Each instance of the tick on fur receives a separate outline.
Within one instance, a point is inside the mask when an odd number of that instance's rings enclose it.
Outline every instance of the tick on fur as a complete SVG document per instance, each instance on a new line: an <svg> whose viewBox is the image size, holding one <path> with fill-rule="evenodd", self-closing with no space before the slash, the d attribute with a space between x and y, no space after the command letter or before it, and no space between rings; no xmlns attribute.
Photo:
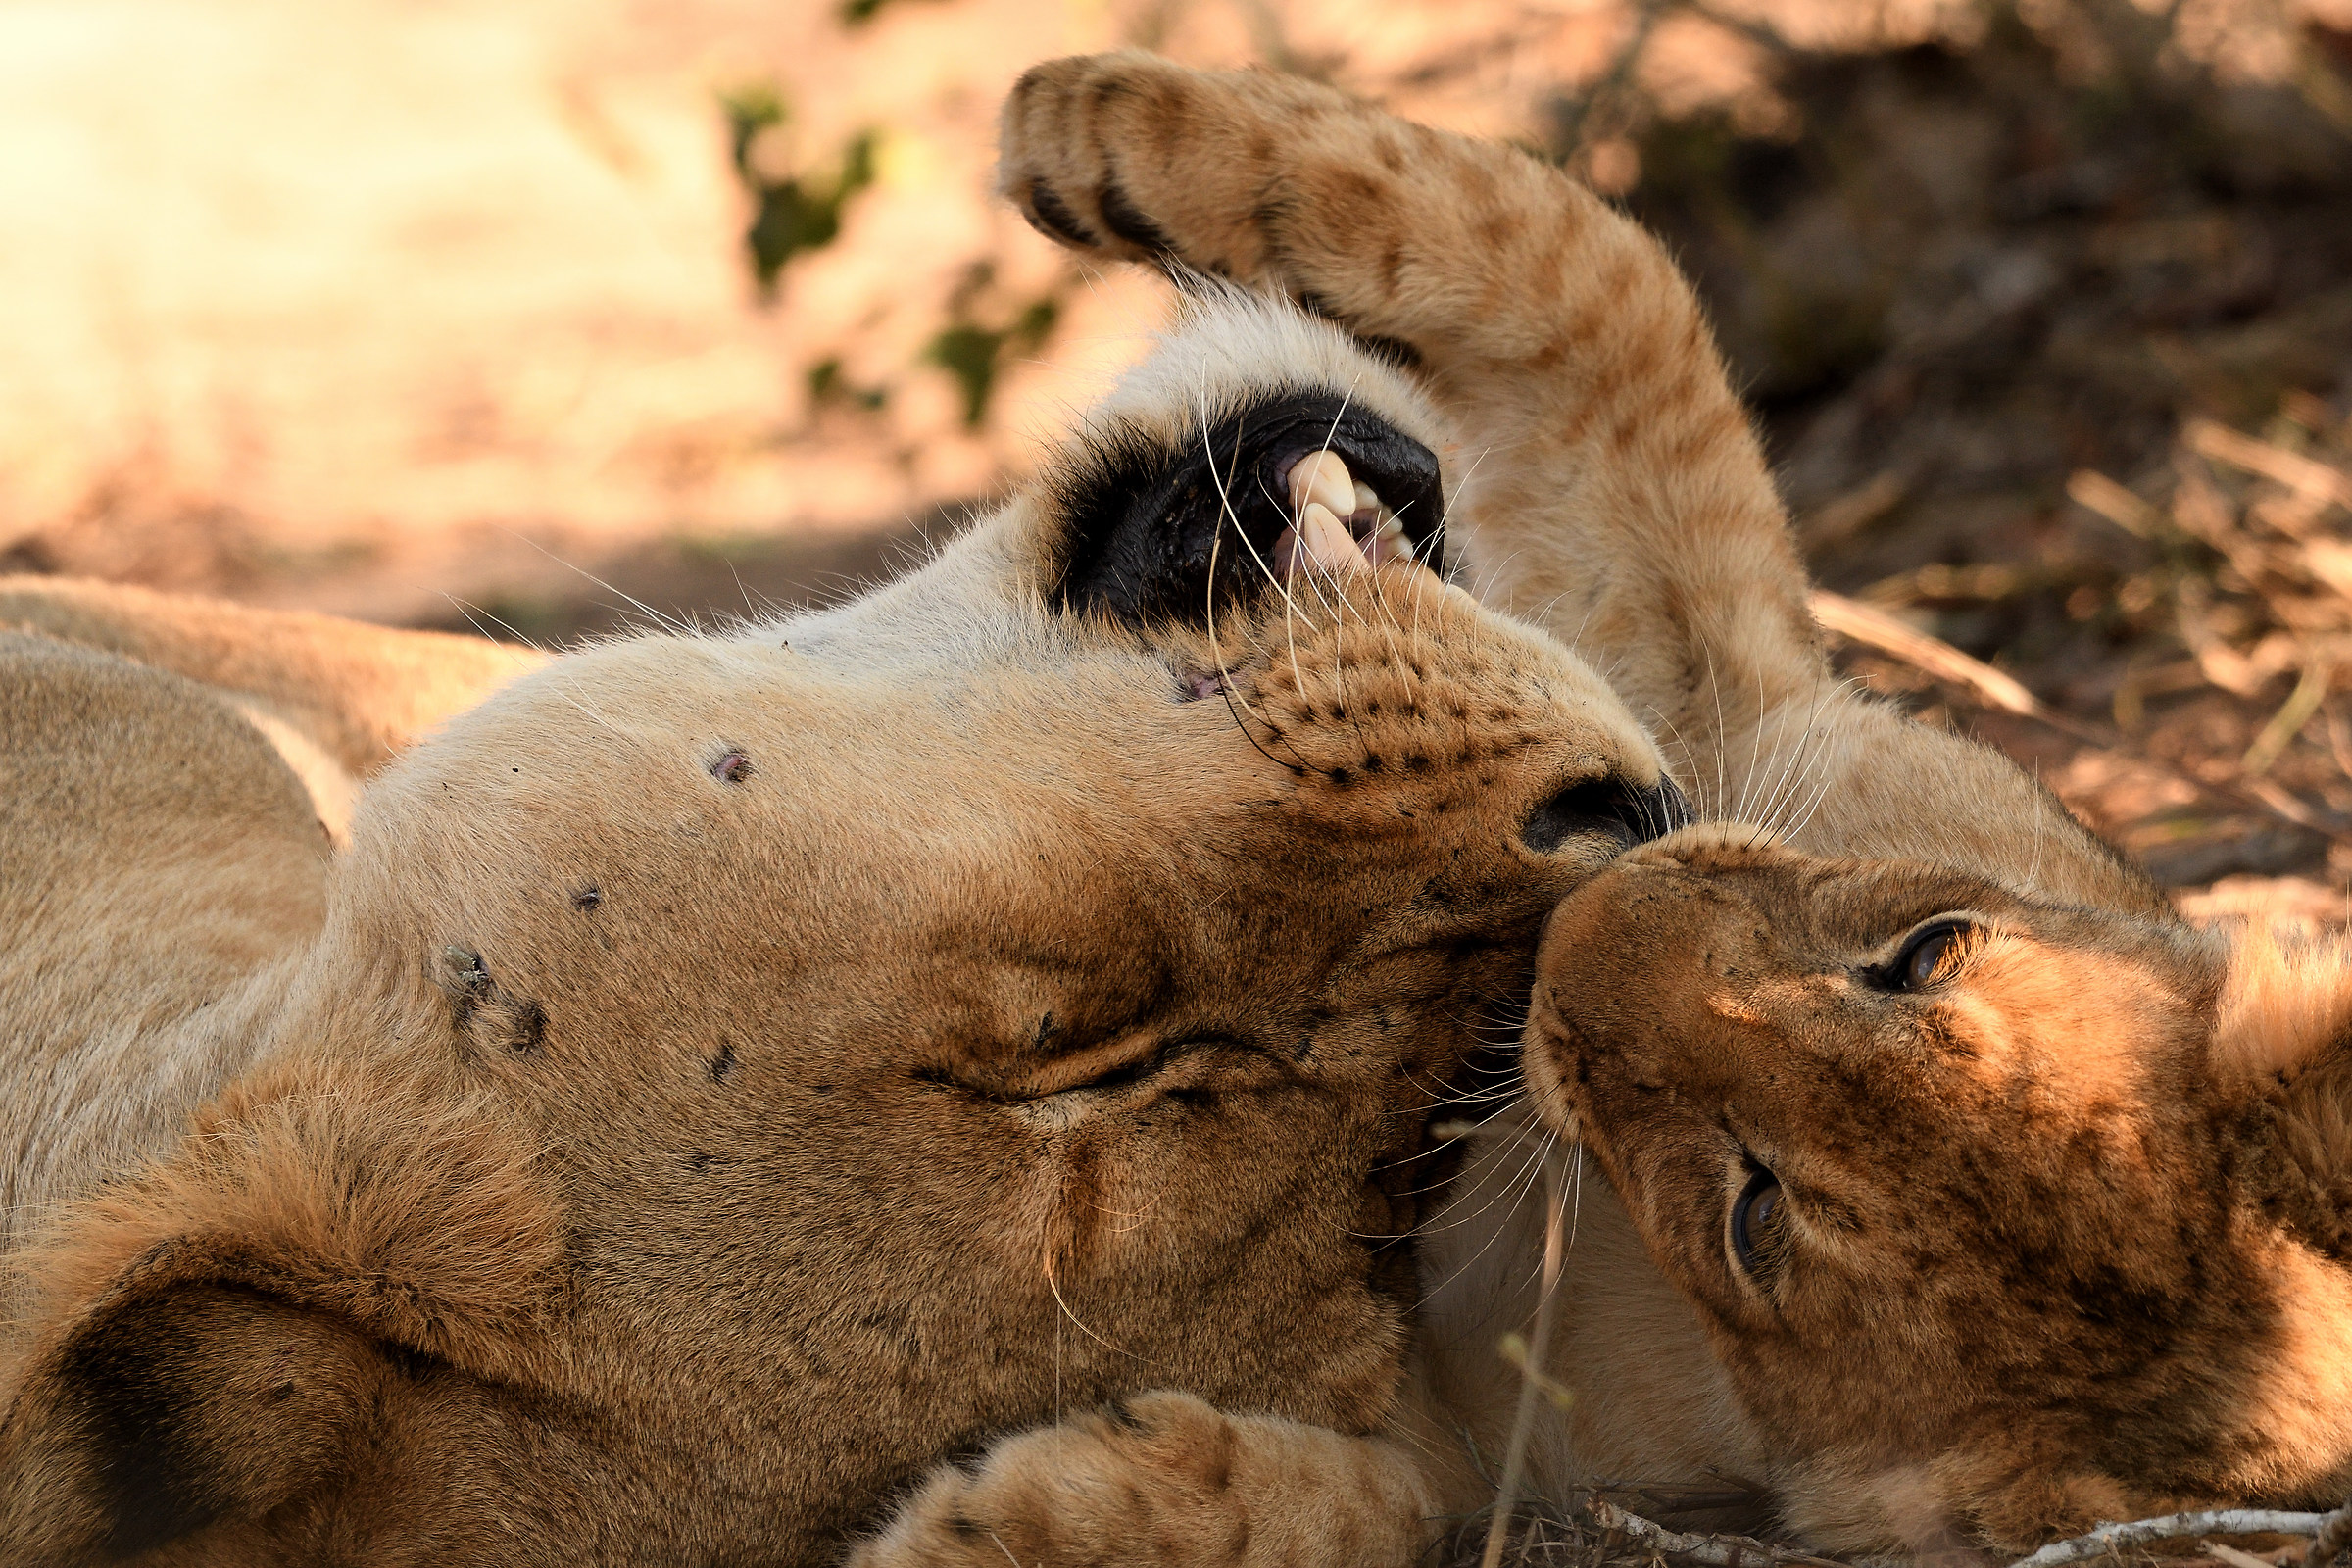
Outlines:
<svg viewBox="0 0 2352 1568"><path fill-rule="evenodd" d="M572 896L571 903L574 908L583 912L592 910L601 906L604 897L598 885L591 883L583 887Z"/></svg>
<svg viewBox="0 0 2352 1568"><path fill-rule="evenodd" d="M479 953L461 946L452 945L444 948L442 955L443 961L452 980L463 989L471 992L484 990L491 982Z"/></svg>
<svg viewBox="0 0 2352 1568"><path fill-rule="evenodd" d="M710 770L714 777L725 783L740 784L751 776L753 769L749 759L742 752L730 750L722 755L710 764Z"/></svg>

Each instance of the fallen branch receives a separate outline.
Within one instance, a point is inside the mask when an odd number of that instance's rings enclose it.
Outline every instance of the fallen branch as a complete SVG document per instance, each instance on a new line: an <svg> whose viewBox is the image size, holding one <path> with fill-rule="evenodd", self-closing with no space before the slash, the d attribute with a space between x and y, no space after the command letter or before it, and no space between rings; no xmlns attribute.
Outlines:
<svg viewBox="0 0 2352 1568"><path fill-rule="evenodd" d="M1991 706L2026 716L2046 717L2050 712L2032 692L2014 678L1885 612L1826 590L1815 589L1810 597L1814 617L1828 629L1889 654L1933 675L1970 687Z"/></svg>
<svg viewBox="0 0 2352 1568"><path fill-rule="evenodd" d="M1744 1537L1708 1536L1674 1532L1595 1496L1589 1503L1590 1514L1602 1529L1616 1531L1658 1551L1716 1568L1761 1568L1765 1565L1804 1565L1808 1568L1847 1568L1842 1564L1790 1548L1776 1546Z"/></svg>
<svg viewBox="0 0 2352 1568"><path fill-rule="evenodd" d="M2085 1535L2050 1544L2014 1564L2011 1568L2050 1568L2106 1555L2120 1547L2151 1541L2194 1536L2317 1535L2323 1526L2339 1515L2250 1509L2229 1509L2188 1512L2126 1523L2103 1524Z"/></svg>

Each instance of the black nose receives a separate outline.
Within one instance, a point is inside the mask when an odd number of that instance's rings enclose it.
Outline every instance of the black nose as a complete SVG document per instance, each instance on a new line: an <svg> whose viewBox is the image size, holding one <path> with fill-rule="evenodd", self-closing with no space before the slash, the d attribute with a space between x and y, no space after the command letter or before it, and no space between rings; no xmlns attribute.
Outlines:
<svg viewBox="0 0 2352 1568"><path fill-rule="evenodd" d="M1102 612L1127 624L1169 620L1198 625L1205 619L1212 569L1220 608L1249 602L1269 588L1266 563L1278 538L1291 523L1286 470L1300 455L1328 448L1395 513L1419 560L1441 571L1443 499L1438 461L1430 449L1339 394L1282 393L1257 400L1191 431L1173 448L1135 434L1086 451L1051 485L1061 540L1058 601L1064 610Z"/></svg>
<svg viewBox="0 0 2352 1568"><path fill-rule="evenodd" d="M1672 780L1662 776L1655 785L1642 786L1614 774L1573 782L1536 807L1523 823L1520 836L1528 848L1539 853L1552 853L1573 838L1605 836L1620 850L1663 836L1693 819L1689 800Z"/></svg>

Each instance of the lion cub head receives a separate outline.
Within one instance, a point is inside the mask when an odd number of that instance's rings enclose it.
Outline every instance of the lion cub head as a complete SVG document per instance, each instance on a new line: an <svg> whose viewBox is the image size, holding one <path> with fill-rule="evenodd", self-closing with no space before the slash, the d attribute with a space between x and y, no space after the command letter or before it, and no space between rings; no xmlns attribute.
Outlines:
<svg viewBox="0 0 2352 1568"><path fill-rule="evenodd" d="M1015 499L904 581L840 609L722 635L639 638L561 658L420 746L368 792L332 881L325 934L243 1009L268 1036L267 1066L214 1108L176 1160L109 1191L51 1246L0 1452L0 1556L69 1561L167 1550L174 1561L819 1560L898 1484L992 1433L1151 1387L1361 1431L1392 1401L1412 1280L1402 1153L1479 1030L1523 1000L1536 932L1555 901L1680 811L1650 741L1588 667L1444 582L1439 430L1409 387L1331 331L1272 306L1205 305Z"/></svg>
<svg viewBox="0 0 2352 1568"><path fill-rule="evenodd" d="M1547 930L1528 1041L1528 1076L1548 1115L1580 1132L1605 1167L1656 1260L1695 1306L1768 1453L1789 1524L1822 1545L1858 1548L1967 1540L2010 1550L2103 1521L2216 1503L2335 1504L2352 1475L2352 1272L2347 1271L2352 1165L2352 963L2341 950L2209 936L2165 918L2042 904L1938 866L1813 858L1769 846L1746 829L1691 828L1628 856L1566 902Z"/></svg>

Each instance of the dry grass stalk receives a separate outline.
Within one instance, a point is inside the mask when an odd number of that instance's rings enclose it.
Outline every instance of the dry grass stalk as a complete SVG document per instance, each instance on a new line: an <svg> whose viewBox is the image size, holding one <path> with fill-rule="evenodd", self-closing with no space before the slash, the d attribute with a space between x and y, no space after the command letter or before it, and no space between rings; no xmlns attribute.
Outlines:
<svg viewBox="0 0 2352 1568"><path fill-rule="evenodd" d="M1507 1449L1504 1470L1481 1560L1482 1568L1500 1568L1524 1475L1526 1451L1546 1379L1542 1375L1556 1315L1558 1283L1565 1250L1564 1228L1565 1203L1558 1158L1548 1150L1544 1157L1546 1207L1544 1247L1540 1297L1532 1340L1521 1362L1522 1386Z"/></svg>

